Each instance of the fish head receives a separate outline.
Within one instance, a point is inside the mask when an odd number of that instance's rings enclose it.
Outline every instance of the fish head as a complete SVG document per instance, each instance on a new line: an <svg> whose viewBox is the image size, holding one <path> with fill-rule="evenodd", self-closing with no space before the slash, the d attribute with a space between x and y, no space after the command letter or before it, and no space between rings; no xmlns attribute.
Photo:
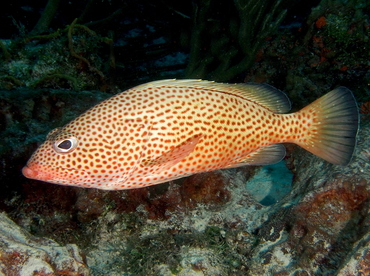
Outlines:
<svg viewBox="0 0 370 276"><path fill-rule="evenodd" d="M78 157L78 152L82 150L78 136L71 132L58 128L51 131L47 136L46 140L33 154L22 171L23 175L29 178L56 184L66 185L81 186L91 181L90 174L91 169L87 165L83 166L84 161Z"/></svg>
<svg viewBox="0 0 370 276"><path fill-rule="evenodd" d="M134 120L130 119L114 124L104 124L104 122L94 122L87 124L80 117L62 128L55 129L48 134L44 143L35 151L22 171L23 175L28 178L39 180L55 184L64 185L77 186L87 188L96 188L109 190L126 189L125 182L138 168L142 159L143 155L149 135L150 124L138 123ZM75 125L83 126L81 128Z"/></svg>

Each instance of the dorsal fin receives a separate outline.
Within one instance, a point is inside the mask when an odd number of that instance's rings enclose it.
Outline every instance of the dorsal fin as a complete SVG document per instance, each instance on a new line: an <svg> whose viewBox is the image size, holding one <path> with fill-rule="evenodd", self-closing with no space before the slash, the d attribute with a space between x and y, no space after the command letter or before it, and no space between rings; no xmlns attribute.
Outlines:
<svg viewBox="0 0 370 276"><path fill-rule="evenodd" d="M235 84L219 83L211 81L188 79L179 80L167 79L168 80L163 80L151 82L135 87L135 89L139 89L150 86L153 87L159 87L163 86L176 87L186 86L187 88L191 88L211 90L217 92L221 92L238 96L242 98L256 103L270 110L275 113L286 113L291 109L291 105L289 100L285 93L267 84L253 83L243 83Z"/></svg>

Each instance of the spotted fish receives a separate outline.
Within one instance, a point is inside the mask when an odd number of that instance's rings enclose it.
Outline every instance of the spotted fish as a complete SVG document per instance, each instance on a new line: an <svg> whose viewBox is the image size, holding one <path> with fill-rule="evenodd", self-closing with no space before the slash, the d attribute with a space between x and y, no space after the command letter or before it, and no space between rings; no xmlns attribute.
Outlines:
<svg viewBox="0 0 370 276"><path fill-rule="evenodd" d="M193 174L226 168L233 168L246 165L260 165L276 163L285 156L285 147L280 143L295 143L314 154L334 164L346 165L350 160L355 147L358 125L358 112L356 102L350 90L344 87L338 87L296 113L284 114L290 110L290 102L284 93L266 84L224 84L207 81L193 80L163 80L143 84L116 95L95 106L63 127L52 130L48 135L45 142L37 149L23 169L23 173L26 177L57 184L112 190L139 188L161 183Z"/></svg>

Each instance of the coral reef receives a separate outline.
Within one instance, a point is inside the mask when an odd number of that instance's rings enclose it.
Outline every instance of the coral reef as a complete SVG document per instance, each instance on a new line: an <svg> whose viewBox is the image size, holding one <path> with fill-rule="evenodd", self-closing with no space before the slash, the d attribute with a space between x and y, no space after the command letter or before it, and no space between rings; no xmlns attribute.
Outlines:
<svg viewBox="0 0 370 276"><path fill-rule="evenodd" d="M346 86L353 90L360 101L366 101L370 98L367 86L369 79L369 45L368 41L370 36L369 19L369 8L363 1L331 1L323 0L317 7L313 8L304 24L293 25L280 28L274 39L269 39L259 53L256 61L246 76L245 81L267 82L283 88L289 95L293 103L301 104L292 108L297 109L306 105L324 93L340 85Z"/></svg>
<svg viewBox="0 0 370 276"><path fill-rule="evenodd" d="M86 276L90 275L90 271L86 264L83 256L77 246L73 244L69 244L62 246L49 239L34 237L10 220L4 213L0 213L0 271L1 275L63 275Z"/></svg>
<svg viewBox="0 0 370 276"><path fill-rule="evenodd" d="M45 35L32 35L14 40L10 41L7 45L2 44L3 52L6 62L1 63L0 70L1 77L0 84L2 88L11 89L15 87L22 86L34 88L66 88L78 91L85 89L94 89L101 88L105 83L105 77L102 72L97 68L102 68L103 62L101 58L98 54L99 49L103 43L112 44L111 40L97 36L96 33L85 26L76 24L76 20L63 30L58 30L53 33Z"/></svg>
<svg viewBox="0 0 370 276"><path fill-rule="evenodd" d="M21 16L16 19L17 13L12 14L3 25L13 25L18 29L12 34L8 34L7 39L0 39L0 59L4 61L0 66L0 88L7 89L23 86L37 88L64 88L80 91L84 89L97 89L108 92L118 93L117 86L124 87L156 78L173 77L183 73L188 54L184 53L184 47L178 42L181 35L176 28L176 24L167 24L165 28L164 21L171 19L182 21L183 17L173 17L167 3L146 6L149 23L139 22L136 15L142 12L140 3L132 2L110 1L106 3L92 0L87 2L73 3L74 8L68 6L73 4L50 0L41 14L33 15L38 17L34 25L26 20ZM22 8L35 12L32 7L24 6ZM102 11L96 15L97 10Z"/></svg>
<svg viewBox="0 0 370 276"><path fill-rule="evenodd" d="M369 193L368 185L369 179L368 166L364 162L368 157L367 149L369 142L366 138L370 129L366 128L360 132L360 142L353 161L349 167L341 168L318 162L315 157L309 157L304 160L295 160L297 171L292 194L284 200L284 206L291 202L297 203L276 211L258 230L258 234L264 242L254 249L258 257L253 259L250 264L251 276L258 271L263 275L296 275L295 273L327 275L348 275L345 271L351 271L350 275L367 275L359 270L354 273L354 266L364 270L368 261L363 245L367 243L366 234L369 229L368 221ZM353 250L358 252L356 261L352 254ZM307 189L304 194L301 189Z"/></svg>

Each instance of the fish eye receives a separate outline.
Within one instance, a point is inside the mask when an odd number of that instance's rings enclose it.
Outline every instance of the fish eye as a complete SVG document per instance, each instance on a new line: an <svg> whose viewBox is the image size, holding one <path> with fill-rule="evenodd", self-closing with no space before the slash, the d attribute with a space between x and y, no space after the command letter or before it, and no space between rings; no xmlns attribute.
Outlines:
<svg viewBox="0 0 370 276"><path fill-rule="evenodd" d="M74 137L68 137L70 138L58 140L54 142L53 146L54 150L58 153L69 153L73 151L77 146L78 142L76 138Z"/></svg>

